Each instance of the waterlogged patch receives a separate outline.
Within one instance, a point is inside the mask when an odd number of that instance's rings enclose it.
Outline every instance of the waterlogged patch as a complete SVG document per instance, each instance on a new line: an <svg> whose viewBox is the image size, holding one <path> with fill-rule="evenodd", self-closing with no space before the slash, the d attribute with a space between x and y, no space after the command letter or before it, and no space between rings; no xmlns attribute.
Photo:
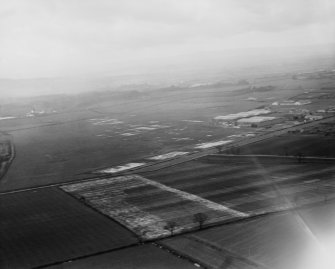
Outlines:
<svg viewBox="0 0 335 269"><path fill-rule="evenodd" d="M115 173L120 172L134 168L139 167L145 165L145 163L129 163L127 164L122 166L118 166L113 168L110 168L99 171L99 172L104 173Z"/></svg>
<svg viewBox="0 0 335 269"><path fill-rule="evenodd" d="M152 127L138 127L134 129L142 131L148 131L155 130L158 128Z"/></svg>
<svg viewBox="0 0 335 269"><path fill-rule="evenodd" d="M217 116L213 119L218 120L224 120L229 121L236 120L241 118L245 118L255 116L266 114L272 113L271 112L271 111L267 109L255 109L245 112L241 112L233 114L231 114L223 116Z"/></svg>
<svg viewBox="0 0 335 269"><path fill-rule="evenodd" d="M152 124L154 125L150 125L150 127L157 128L168 128L171 126L166 125Z"/></svg>
<svg viewBox="0 0 335 269"><path fill-rule="evenodd" d="M133 136L138 134L136 133L123 133L119 135L123 136Z"/></svg>
<svg viewBox="0 0 335 269"><path fill-rule="evenodd" d="M91 119L88 121L92 122L93 125L111 125L120 124L124 122L117 120L119 119L109 119L104 118L100 119Z"/></svg>
<svg viewBox="0 0 335 269"><path fill-rule="evenodd" d="M173 158L179 156L185 155L189 153L190 152L179 152L175 151L177 152L172 152L160 155L159 155L152 157L151 157L147 159L154 160L163 160Z"/></svg>
<svg viewBox="0 0 335 269"><path fill-rule="evenodd" d="M226 140L225 141L221 141L211 142L198 144L194 147L196 148L199 149L204 149L213 147L218 146L224 145L232 142L234 140Z"/></svg>

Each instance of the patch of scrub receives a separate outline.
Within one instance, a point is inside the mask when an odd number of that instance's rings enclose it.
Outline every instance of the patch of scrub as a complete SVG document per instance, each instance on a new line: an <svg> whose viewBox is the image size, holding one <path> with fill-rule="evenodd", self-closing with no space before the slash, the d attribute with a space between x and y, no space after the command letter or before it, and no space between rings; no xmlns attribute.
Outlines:
<svg viewBox="0 0 335 269"><path fill-rule="evenodd" d="M105 173L115 173L120 172L134 168L139 167L145 165L145 163L129 163L124 165L111 168L103 169L105 170L101 170L98 172Z"/></svg>
<svg viewBox="0 0 335 269"><path fill-rule="evenodd" d="M189 153L190 152L181 152L175 151L173 152L168 153L160 155L159 155L152 157L151 157L147 159L154 160L163 160L173 158L179 156L185 155Z"/></svg>
<svg viewBox="0 0 335 269"><path fill-rule="evenodd" d="M223 141L220 141L210 142L198 144L195 147L195 148L200 149L204 149L213 147L218 146L224 145L230 143L234 141L232 140L227 140Z"/></svg>
<svg viewBox="0 0 335 269"><path fill-rule="evenodd" d="M174 233L197 229L199 224L193 221L194 214L203 213L208 217L207 223L210 224L245 217L249 215L241 212L213 202L195 195L172 188L137 175L130 175L106 179L102 179L86 182L62 186L63 190L70 193L104 214L115 219L130 229L143 239L148 240L164 237L170 235L170 231L165 227L171 221L175 222Z"/></svg>

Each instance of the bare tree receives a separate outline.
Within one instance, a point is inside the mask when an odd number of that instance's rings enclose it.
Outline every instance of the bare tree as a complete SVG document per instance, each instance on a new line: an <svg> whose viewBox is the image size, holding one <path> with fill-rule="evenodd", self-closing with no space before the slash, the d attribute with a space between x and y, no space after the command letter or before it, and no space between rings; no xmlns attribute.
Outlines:
<svg viewBox="0 0 335 269"><path fill-rule="evenodd" d="M193 220L194 222L199 224L199 229L203 229L202 228L204 224L208 219L208 216L206 214L202 213L197 213L193 215Z"/></svg>
<svg viewBox="0 0 335 269"><path fill-rule="evenodd" d="M177 223L173 221L168 221L164 227L164 229L169 231L171 235L172 237L173 235L173 234L177 226Z"/></svg>

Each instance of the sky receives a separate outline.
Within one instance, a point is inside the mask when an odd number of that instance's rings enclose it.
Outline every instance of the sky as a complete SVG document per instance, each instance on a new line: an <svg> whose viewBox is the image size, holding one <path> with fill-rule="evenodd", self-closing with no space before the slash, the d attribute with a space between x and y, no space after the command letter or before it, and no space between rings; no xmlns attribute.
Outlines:
<svg viewBox="0 0 335 269"><path fill-rule="evenodd" d="M233 49L263 48L317 45L326 45L330 50L335 43L335 0L329 0L124 0L0 0L0 78L23 78L72 76L86 74L121 74L127 72L151 72L158 66L177 64L179 58L199 53L212 51L226 53Z"/></svg>

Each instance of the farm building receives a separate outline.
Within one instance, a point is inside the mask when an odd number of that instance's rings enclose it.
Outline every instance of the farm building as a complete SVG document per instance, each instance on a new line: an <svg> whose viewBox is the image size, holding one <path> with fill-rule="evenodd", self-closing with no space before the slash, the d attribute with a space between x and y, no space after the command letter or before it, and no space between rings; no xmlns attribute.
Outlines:
<svg viewBox="0 0 335 269"><path fill-rule="evenodd" d="M237 122L240 125L255 127L263 127L271 125L280 123L284 121L284 119L282 118L273 117L265 116L256 116L248 118L244 118L237 120Z"/></svg>

